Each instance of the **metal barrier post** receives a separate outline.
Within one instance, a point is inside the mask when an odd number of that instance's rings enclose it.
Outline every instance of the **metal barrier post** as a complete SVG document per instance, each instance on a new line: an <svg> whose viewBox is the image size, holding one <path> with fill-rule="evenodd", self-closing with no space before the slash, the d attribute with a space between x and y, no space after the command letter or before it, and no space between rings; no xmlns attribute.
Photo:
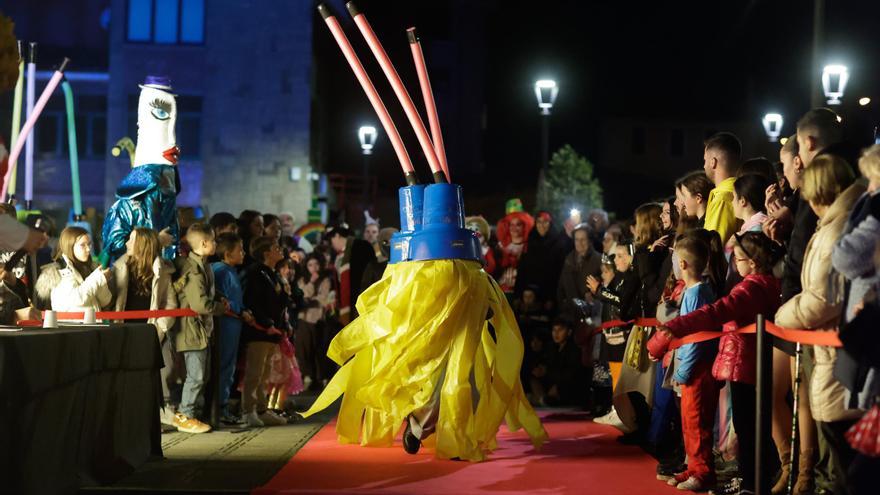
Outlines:
<svg viewBox="0 0 880 495"><path fill-rule="evenodd" d="M762 468L765 464L765 457L773 454L765 451L764 447L767 443L766 439L771 436L772 392L772 337L766 332L764 316L759 314L756 322L757 344L757 375L755 437L755 495L769 495L765 488L770 485L769 478L772 474L763 472Z"/></svg>

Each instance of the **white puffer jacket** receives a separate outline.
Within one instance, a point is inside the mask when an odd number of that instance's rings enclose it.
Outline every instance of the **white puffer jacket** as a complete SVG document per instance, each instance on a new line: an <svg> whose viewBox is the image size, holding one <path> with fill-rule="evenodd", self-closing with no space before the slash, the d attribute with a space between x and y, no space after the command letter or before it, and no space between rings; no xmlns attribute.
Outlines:
<svg viewBox="0 0 880 495"><path fill-rule="evenodd" d="M66 256L62 255L62 259L59 263L58 273L60 277L58 284L51 291L51 301L52 309L56 311L79 312L89 308L99 311L110 304L112 297L107 281L100 267L95 268L93 272L84 279Z"/></svg>

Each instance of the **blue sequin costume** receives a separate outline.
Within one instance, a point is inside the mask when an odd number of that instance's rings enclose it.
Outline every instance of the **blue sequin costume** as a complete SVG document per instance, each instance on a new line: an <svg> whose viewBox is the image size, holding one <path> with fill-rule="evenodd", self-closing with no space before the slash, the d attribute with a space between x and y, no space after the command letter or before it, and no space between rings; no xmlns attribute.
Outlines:
<svg viewBox="0 0 880 495"><path fill-rule="evenodd" d="M117 189L116 195L117 199L108 211L102 228L103 252L109 255L109 262L112 263L127 252L125 245L132 230L137 227L145 227L160 231L167 227L174 240L171 246L166 247L161 255L170 261L175 257L179 243L179 227L176 204L176 197L180 190L180 182L176 166L161 164L151 164L134 167L122 181Z"/></svg>

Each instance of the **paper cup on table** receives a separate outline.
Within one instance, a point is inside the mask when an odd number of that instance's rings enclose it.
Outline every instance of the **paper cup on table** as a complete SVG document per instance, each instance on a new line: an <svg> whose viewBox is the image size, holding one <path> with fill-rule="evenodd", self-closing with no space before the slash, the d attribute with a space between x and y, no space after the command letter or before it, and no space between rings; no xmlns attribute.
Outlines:
<svg viewBox="0 0 880 495"><path fill-rule="evenodd" d="M43 328L57 328L57 316L56 312L51 310L46 310L43 316Z"/></svg>
<svg viewBox="0 0 880 495"><path fill-rule="evenodd" d="M88 308L84 310L84 315L82 323L85 324L96 324L96 312L94 308Z"/></svg>

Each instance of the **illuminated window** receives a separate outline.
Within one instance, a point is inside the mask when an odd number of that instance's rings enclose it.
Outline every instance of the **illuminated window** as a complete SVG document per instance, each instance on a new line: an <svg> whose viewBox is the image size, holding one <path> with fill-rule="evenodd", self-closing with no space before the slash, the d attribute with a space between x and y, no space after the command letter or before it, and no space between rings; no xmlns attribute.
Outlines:
<svg viewBox="0 0 880 495"><path fill-rule="evenodd" d="M127 0L127 40L131 42L140 42L162 44L204 44L204 0Z"/></svg>

